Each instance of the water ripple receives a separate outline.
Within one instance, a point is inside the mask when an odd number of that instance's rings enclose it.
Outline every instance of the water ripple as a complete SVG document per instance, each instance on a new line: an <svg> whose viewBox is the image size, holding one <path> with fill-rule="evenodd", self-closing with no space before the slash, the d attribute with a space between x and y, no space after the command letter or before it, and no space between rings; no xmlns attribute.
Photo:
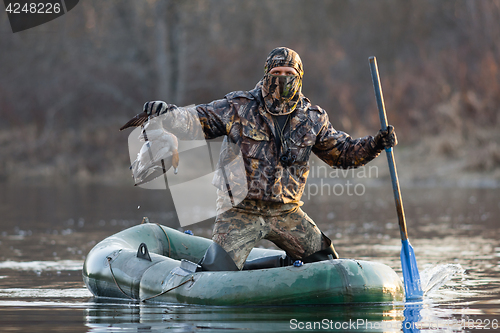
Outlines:
<svg viewBox="0 0 500 333"><path fill-rule="evenodd" d="M83 266L83 261L79 260L62 260L58 261L34 261L24 262L8 261L0 262L0 269L7 269L29 271L56 271L69 270L73 271L77 270L81 270Z"/></svg>

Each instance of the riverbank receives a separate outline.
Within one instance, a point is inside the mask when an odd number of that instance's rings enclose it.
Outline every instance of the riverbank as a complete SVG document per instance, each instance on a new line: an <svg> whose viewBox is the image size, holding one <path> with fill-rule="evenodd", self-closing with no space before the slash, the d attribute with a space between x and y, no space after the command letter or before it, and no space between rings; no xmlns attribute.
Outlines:
<svg viewBox="0 0 500 333"><path fill-rule="evenodd" d="M3 131L0 135L0 182L11 184L65 184L63 183L133 186L127 142L129 133L117 131L115 124L90 127L81 131L67 130L57 135L53 134L37 136L35 128L28 127L22 131ZM464 135L453 131L432 136L426 136L420 141L409 144L403 141L395 149L395 155L401 186L406 187L431 186L493 188L500 187L500 131L493 128L489 130L483 129L479 133ZM308 182L313 184L320 182L344 182L350 180L369 186L379 186L388 182L389 174L385 153L362 169L350 170L333 170L313 155L310 161L311 170ZM180 172L189 172L189 166L184 166L180 160ZM398 135L403 138L403 132Z"/></svg>

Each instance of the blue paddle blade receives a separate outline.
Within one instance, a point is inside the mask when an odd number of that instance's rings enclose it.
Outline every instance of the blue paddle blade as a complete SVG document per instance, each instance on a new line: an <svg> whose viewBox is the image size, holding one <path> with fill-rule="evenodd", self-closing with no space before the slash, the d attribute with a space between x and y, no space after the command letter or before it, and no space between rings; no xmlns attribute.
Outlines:
<svg viewBox="0 0 500 333"><path fill-rule="evenodd" d="M418 270L415 256L414 251L411 245L408 240L402 240L401 259L405 290L406 299L409 300L421 299L423 297L423 293L421 285L420 275Z"/></svg>

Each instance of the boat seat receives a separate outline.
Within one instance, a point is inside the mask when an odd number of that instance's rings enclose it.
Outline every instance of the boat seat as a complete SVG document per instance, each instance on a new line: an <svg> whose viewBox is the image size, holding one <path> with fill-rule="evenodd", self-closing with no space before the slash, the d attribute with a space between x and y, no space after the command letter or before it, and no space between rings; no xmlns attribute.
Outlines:
<svg viewBox="0 0 500 333"><path fill-rule="evenodd" d="M243 270L250 270L263 269L281 267L289 266L293 264L293 260L288 256L283 254L284 255L277 255L259 258L251 260L247 260L244 265Z"/></svg>

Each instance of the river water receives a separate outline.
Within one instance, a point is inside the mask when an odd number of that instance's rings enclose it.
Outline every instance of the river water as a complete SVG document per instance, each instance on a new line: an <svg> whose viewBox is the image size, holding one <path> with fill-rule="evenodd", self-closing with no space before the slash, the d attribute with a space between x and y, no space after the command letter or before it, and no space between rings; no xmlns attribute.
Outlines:
<svg viewBox="0 0 500 333"><path fill-rule="evenodd" d="M370 304L306 307L214 307L171 304L158 305L140 304L127 301L94 298L82 283L81 270L85 256L97 242L119 231L140 223L143 216L148 216L150 221L174 227L179 226L168 191L150 190L128 187L87 186L83 187L67 186L59 187L1 185L0 191L0 332L163 332L225 332L233 330L268 332L309 331L367 331L384 332L417 331L451 332L482 331L499 332L500 310L500 188L427 187L402 189L410 238L424 282L430 284L449 278L439 289L439 283L420 303ZM365 188L362 195L322 195L306 201L303 208L332 239L341 257L378 261L392 266L401 277L399 232L391 189L381 186ZM190 226L196 235L210 236L212 220Z"/></svg>

